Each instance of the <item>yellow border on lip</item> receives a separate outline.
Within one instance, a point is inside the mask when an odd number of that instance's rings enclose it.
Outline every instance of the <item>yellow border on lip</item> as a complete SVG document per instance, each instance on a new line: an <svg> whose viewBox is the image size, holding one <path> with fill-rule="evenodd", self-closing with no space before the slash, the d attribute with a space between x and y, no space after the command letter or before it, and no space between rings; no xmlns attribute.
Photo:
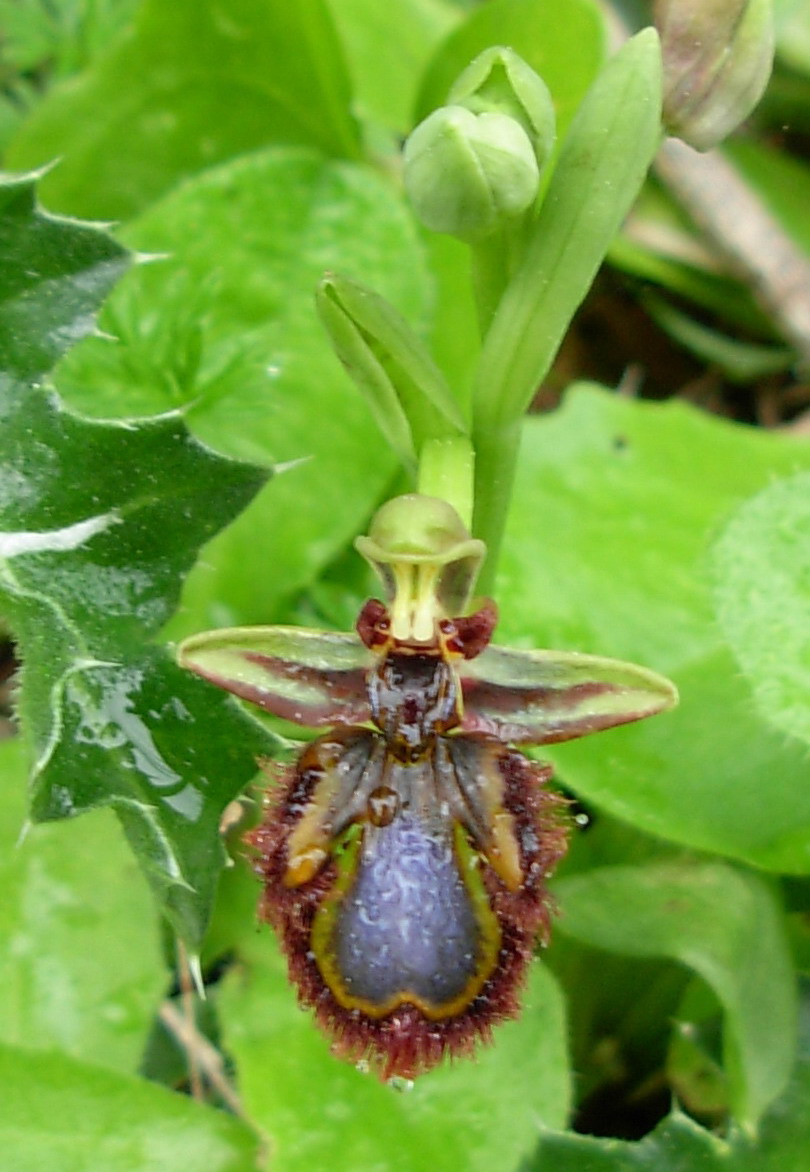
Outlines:
<svg viewBox="0 0 810 1172"><path fill-rule="evenodd" d="M496 967L501 943L500 925L492 909L479 866L479 855L472 849L460 824L456 823L454 830L454 848L462 880L471 898L475 917L481 931L481 953L475 970L462 991L452 1000L435 1004L408 990L395 994L380 1004L352 995L345 987L333 944L337 913L342 901L351 889L356 874L358 857L362 842L362 828L356 824L335 848L343 847L346 852L343 858L338 857L338 878L332 891L317 911L311 933L311 946L323 979L340 1005L347 1010L357 1010L372 1018L384 1017L403 1004L414 1004L428 1019L437 1021L458 1015L465 1010L482 989Z"/></svg>

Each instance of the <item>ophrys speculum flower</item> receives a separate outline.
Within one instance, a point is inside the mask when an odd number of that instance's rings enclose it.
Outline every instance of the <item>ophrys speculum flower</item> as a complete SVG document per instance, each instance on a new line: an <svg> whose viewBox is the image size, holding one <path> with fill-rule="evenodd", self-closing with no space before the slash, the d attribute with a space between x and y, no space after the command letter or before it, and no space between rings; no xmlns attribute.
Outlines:
<svg viewBox="0 0 810 1172"><path fill-rule="evenodd" d="M264 886L261 913L281 934L292 980L343 1057L370 1060L380 1075L411 1077L437 1064L445 1054L465 1054L499 1022L518 1012L520 991L536 940L546 939L551 911L545 881L566 849L567 827L562 799L545 787L552 770L509 746L560 741L651 715L673 704L676 692L666 680L640 667L597 657L564 652L510 650L488 645L497 614L489 600L467 615L468 596L484 550L467 532L450 506L427 497L405 497L388 503L358 545L387 583L388 603L370 601L362 608L354 635L280 627L241 628L198 635L182 644L179 660L198 674L281 717L331 730L306 746L270 799L264 822L251 836Z"/></svg>

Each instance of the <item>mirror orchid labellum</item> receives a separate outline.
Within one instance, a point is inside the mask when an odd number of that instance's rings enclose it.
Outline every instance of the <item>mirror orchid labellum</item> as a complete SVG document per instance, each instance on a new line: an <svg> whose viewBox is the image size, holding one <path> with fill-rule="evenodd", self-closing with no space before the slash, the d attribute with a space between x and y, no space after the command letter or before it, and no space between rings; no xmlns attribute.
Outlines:
<svg viewBox="0 0 810 1172"><path fill-rule="evenodd" d="M564 741L657 713L676 702L674 686L649 670L609 659L566 652L510 650L489 645L497 610L489 599L470 609L469 598L485 547L470 537L455 511L443 501L413 494L385 504L357 546L381 574L389 599L365 603L353 635L283 627L248 627L204 633L182 643L179 662L204 678L276 715L326 732L306 746L269 797L266 819L250 836L264 888L260 913L279 932L301 1003L310 1007L341 1056L368 1062L381 1077L414 1077L449 1055L467 1054L501 1021L514 1016L535 943L546 939L552 910L545 881L565 851L568 831L564 800L545 787L552 770L510 746Z"/></svg>

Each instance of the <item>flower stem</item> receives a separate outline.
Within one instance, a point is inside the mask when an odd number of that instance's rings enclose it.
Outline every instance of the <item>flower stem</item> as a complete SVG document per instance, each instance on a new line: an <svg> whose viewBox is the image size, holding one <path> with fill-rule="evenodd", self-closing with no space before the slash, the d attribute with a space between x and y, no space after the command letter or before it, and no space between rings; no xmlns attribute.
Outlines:
<svg viewBox="0 0 810 1172"><path fill-rule="evenodd" d="M473 509L473 482L475 458L471 442L467 436L449 436L426 441L421 452L418 477L418 493L444 499L453 506L468 529L472 527Z"/></svg>
<svg viewBox="0 0 810 1172"><path fill-rule="evenodd" d="M479 588L484 593L492 593L500 547L503 537L516 469L522 424L519 417L506 426L495 428L482 428L475 434L475 507L472 531L474 535L484 541L487 547L487 556L479 580Z"/></svg>

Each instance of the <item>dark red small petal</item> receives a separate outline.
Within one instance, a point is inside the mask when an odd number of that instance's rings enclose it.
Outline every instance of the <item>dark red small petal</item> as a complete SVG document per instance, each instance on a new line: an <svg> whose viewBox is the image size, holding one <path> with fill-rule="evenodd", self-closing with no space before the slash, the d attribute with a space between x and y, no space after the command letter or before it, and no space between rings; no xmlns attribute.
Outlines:
<svg viewBox="0 0 810 1172"><path fill-rule="evenodd" d="M355 627L358 635L365 646L371 650L375 650L385 645L389 639L390 621L387 609L383 603L376 599L370 599L364 605L357 620Z"/></svg>

